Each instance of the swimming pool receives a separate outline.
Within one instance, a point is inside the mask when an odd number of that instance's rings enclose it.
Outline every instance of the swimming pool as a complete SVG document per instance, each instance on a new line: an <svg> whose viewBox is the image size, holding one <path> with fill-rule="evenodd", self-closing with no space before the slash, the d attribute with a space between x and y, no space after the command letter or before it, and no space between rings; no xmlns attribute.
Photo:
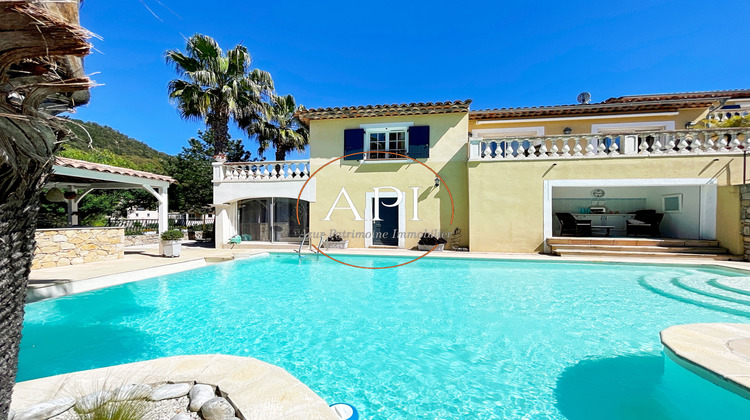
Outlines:
<svg viewBox="0 0 750 420"><path fill-rule="evenodd" d="M180 354L221 353L254 357L284 367L329 402L348 402L358 407L365 418L430 418L627 419L738 418L750 411L750 403L664 361L658 331L674 324L698 322L748 322L737 302L727 302L727 308L696 305L710 297L696 294L693 302L667 297L679 293L672 279L688 279L694 287L743 275L737 272L709 267L542 262L429 258L393 270L361 270L320 258L272 254L267 257L242 260L27 305L20 358L19 381L66 372ZM346 261L366 266L383 266L405 261L395 257L348 256Z"/></svg>

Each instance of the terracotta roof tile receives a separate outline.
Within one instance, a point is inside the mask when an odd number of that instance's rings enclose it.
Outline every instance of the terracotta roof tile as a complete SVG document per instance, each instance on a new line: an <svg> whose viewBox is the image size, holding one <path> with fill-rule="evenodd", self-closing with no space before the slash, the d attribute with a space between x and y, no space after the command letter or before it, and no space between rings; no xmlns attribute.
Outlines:
<svg viewBox="0 0 750 420"><path fill-rule="evenodd" d="M714 101L704 98L690 99L616 103L605 103L564 105L533 107L492 109L470 111L470 119L477 120L511 119L545 117L583 116L592 115L627 113L663 112L674 111L685 108L697 108L710 106Z"/></svg>
<svg viewBox="0 0 750 420"><path fill-rule="evenodd" d="M718 100L722 99L745 98L750 98L750 89L737 89L733 90L702 91L694 92L687 92L659 94L633 95L609 98L602 103L622 103L639 102L658 101L688 99L713 99Z"/></svg>
<svg viewBox="0 0 750 420"><path fill-rule="evenodd" d="M99 172L123 175L172 183L176 183L176 180L170 177L153 173L125 168L102 164L67 158L61 157L56 157L55 165L60 166L79 169L84 169Z"/></svg>
<svg viewBox="0 0 750 420"><path fill-rule="evenodd" d="M415 115L442 114L468 112L471 99L461 101L431 102L421 103L372 105L360 106L317 108L308 109L298 112L298 117L306 122L314 120L355 118L391 116Z"/></svg>

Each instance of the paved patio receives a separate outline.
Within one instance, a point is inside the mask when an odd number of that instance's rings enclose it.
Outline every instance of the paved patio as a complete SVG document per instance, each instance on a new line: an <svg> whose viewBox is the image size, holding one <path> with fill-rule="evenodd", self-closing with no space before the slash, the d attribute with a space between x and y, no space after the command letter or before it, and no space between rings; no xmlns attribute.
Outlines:
<svg viewBox="0 0 750 420"><path fill-rule="evenodd" d="M216 250L208 245L193 241L188 241L183 244L180 257L168 258L160 256L158 245L125 248L125 258L112 261L104 261L60 267L32 270L30 274L27 298L29 302L81 292L188 270L230 260L265 253L260 250Z"/></svg>

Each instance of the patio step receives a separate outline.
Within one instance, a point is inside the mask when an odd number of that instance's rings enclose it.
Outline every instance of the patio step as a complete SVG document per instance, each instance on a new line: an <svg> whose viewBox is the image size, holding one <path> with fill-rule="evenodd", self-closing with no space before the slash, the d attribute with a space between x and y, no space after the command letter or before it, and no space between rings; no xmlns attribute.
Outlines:
<svg viewBox="0 0 750 420"><path fill-rule="evenodd" d="M554 237L546 240L553 254L563 256L602 256L613 257L622 256L644 258L700 258L718 260L742 261L744 257L740 255L731 255L727 249L720 246L717 240L693 240L662 238L613 238L591 237Z"/></svg>
<svg viewBox="0 0 750 420"><path fill-rule="evenodd" d="M701 282L707 285L707 279L699 279L695 278L687 279L645 276L638 281L641 286L653 292L668 298L702 307L735 315L750 317L750 305L726 299L726 295L719 298L704 294L706 292L705 287L711 286L696 286ZM704 293L697 293L693 290L700 288L702 288ZM689 281L691 289L687 289L684 287Z"/></svg>
<svg viewBox="0 0 750 420"><path fill-rule="evenodd" d="M728 254L728 249L721 247L676 247L654 246L645 246L605 245L592 244L590 245L552 245L551 248L555 253L559 250L589 250L606 251L629 252L673 253L700 254Z"/></svg>
<svg viewBox="0 0 750 420"><path fill-rule="evenodd" d="M715 240L676 239L668 238L645 238L623 237L552 237L547 239L548 245L604 245L639 246L679 247L719 247L719 241Z"/></svg>
<svg viewBox="0 0 750 420"><path fill-rule="evenodd" d="M723 261L744 261L744 255L733 255L726 253L696 253L674 252L653 252L635 249L620 251L597 250L584 248L580 249L556 248L552 252L557 255L564 256L599 257L621 257L644 258L673 258L696 259L707 259Z"/></svg>

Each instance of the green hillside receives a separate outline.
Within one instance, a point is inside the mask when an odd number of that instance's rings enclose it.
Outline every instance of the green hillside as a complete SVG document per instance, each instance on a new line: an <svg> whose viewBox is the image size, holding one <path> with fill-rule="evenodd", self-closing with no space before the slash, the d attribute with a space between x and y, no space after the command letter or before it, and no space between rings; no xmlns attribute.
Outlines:
<svg viewBox="0 0 750 420"><path fill-rule="evenodd" d="M78 120L72 119L67 125L75 134L64 143L63 149L58 155L70 158L152 172L166 175L166 161L170 156L151 148L146 144L130 137L110 127L91 122L85 122ZM81 126L85 127L92 139L91 147L89 147L89 137Z"/></svg>

